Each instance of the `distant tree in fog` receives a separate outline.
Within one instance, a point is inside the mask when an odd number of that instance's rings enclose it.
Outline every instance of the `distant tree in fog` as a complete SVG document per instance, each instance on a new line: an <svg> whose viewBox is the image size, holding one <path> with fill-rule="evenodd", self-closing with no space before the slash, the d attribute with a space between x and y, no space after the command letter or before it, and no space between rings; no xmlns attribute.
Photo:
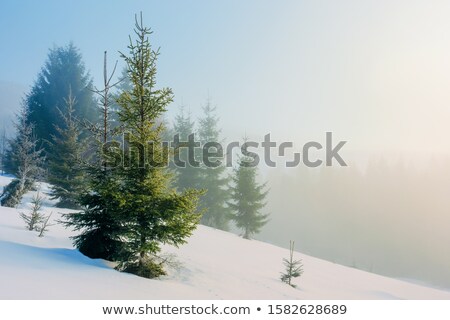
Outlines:
<svg viewBox="0 0 450 320"><path fill-rule="evenodd" d="M266 184L258 184L256 180L257 174L257 168L252 163L253 159L244 156L239 159L237 168L234 170L234 174L232 178L233 185L231 188L231 201L227 202L232 211L231 218L239 229L243 230L243 237L246 239L250 239L253 234L259 233L261 229L268 221L268 214L261 213L261 211L266 205L265 199L268 193L266 188Z"/></svg>
<svg viewBox="0 0 450 320"><path fill-rule="evenodd" d="M200 208L204 210L201 223L205 225L224 230L229 230L230 210L226 202L230 200L230 192L228 188L229 178L226 174L226 168L223 159L216 158L215 160L222 161L221 165L211 166L211 164L203 163L200 172L200 186L206 190L206 194L200 198ZM212 106L209 98L203 109L203 115L199 120L198 137L203 148L207 147L209 143L220 143L220 130L218 126L219 119L216 114L216 108ZM214 145L210 148L214 151ZM209 151L204 148L203 152Z"/></svg>
<svg viewBox="0 0 450 320"><path fill-rule="evenodd" d="M26 103L29 109L27 116L27 123L33 123L35 127L34 131L37 139L41 141L51 141L53 136L57 136L60 134L56 128L56 125L61 125L62 120L58 108L65 112L66 106L64 99L69 95L70 90L77 101L74 114L81 120L85 119L95 123L98 117L97 108L96 103L91 90L92 82L90 75L86 71L81 55L78 49L72 43L64 47L56 47L50 50L47 59L30 91L26 97ZM45 145L45 149L49 148Z"/></svg>
<svg viewBox="0 0 450 320"><path fill-rule="evenodd" d="M57 207L76 209L80 209L79 198L87 186L86 175L82 165L82 159L86 151L86 141L81 136L81 132L79 124L74 114L76 102L76 100L69 91L69 95L66 100L65 112L60 111L60 116L63 120L62 126L56 126L58 135L52 137L48 154L48 181L51 185L51 193L52 199L58 199Z"/></svg>
<svg viewBox="0 0 450 320"><path fill-rule="evenodd" d="M178 160L179 158L178 165L175 160L175 170L176 174L177 188L180 192L192 188L200 188L200 168L195 166L190 165L188 157L188 149L181 144L179 149L175 150L175 156ZM195 122L193 121L189 112L185 112L184 107L181 107L178 114L176 115L174 124L173 125L173 134L179 137L180 144L186 143L190 135L195 133ZM199 154L197 151L195 160L198 161ZM184 161L184 168L179 164Z"/></svg>

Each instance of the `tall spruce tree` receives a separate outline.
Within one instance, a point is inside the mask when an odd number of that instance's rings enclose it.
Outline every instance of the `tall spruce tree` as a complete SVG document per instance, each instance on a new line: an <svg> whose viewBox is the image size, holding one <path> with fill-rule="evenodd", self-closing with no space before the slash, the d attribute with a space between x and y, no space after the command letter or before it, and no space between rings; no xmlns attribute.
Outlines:
<svg viewBox="0 0 450 320"><path fill-rule="evenodd" d="M234 174L232 178L233 184L231 188L231 201L227 203L232 211L231 218L239 229L243 230L242 236L246 239L250 239L253 234L259 233L261 229L268 221L268 214L261 213L261 209L265 208L265 199L268 193L266 189L266 184L258 184L256 180L257 176L257 169L253 163L253 159L244 155L239 159L237 168L234 169Z"/></svg>
<svg viewBox="0 0 450 320"><path fill-rule="evenodd" d="M201 197L200 202L200 206L204 211L201 221L202 224L224 230L229 230L230 210L226 202L230 200L230 193L228 188L229 178L226 174L226 169L223 156L214 159L211 163L203 163L200 174L200 186L206 189L206 194ZM213 152L217 152L218 144L222 142L220 138L220 130L218 126L219 119L216 115L216 108L211 106L209 98L206 104L203 108L203 117L199 119L199 124L198 135L200 142L204 149L203 154L208 151Z"/></svg>
<svg viewBox="0 0 450 320"><path fill-rule="evenodd" d="M88 170L91 191L83 195L81 202L85 209L81 212L65 215L66 220L65 224L82 232L73 239L80 251L92 257L107 257L118 262L117 269L150 278L164 274L163 264L156 256L160 250L161 244L182 245L196 227L201 215L195 210L200 192L191 188L180 194L170 188L170 175L168 171L165 150L161 144L162 123L158 123L158 119L165 111L167 106L172 100L172 91L166 88L156 89L156 62L159 52L151 49L149 40L150 30L142 26L142 16L140 22L136 18L136 28L137 40L129 45L130 55L121 54L127 63L131 89L123 92L118 99L120 124L125 132L125 143L121 147L125 155L120 166L110 161L111 155L117 148L117 144L107 144L106 149L100 137L99 146L98 163Z"/></svg>
<svg viewBox="0 0 450 320"><path fill-rule="evenodd" d="M117 131L111 118L114 111L114 104L112 99L111 90L115 85L110 83L114 75L114 70L109 76L107 70L107 55L105 51L104 58L104 86L102 90L96 89L95 91L99 96L101 119L100 124L88 124L88 130L92 138L94 153L88 162L84 161L83 166L87 183L87 188L79 198L83 211L63 215L64 219L63 223L66 227L70 227L81 233L73 237L74 243L81 253L91 258L99 258L107 260L116 260L119 253L123 251L123 237L124 229L121 219L123 215L121 209L124 200L121 193L121 179L118 173L120 163L111 162L111 157L118 148L116 137Z"/></svg>
<svg viewBox="0 0 450 320"><path fill-rule="evenodd" d="M58 134L55 124L61 126L62 122L58 109L59 107L65 114L65 104L64 99L68 96L70 90L78 102L75 108L74 114L78 119L82 120L86 119L93 122L97 120L96 104L91 89L92 80L86 71L79 51L72 43L64 47L56 47L50 50L46 61L34 84L26 98L26 103L29 109L29 113L27 117L27 123L33 123L35 127L35 134L37 139L43 141L51 141L52 137ZM44 146L46 150L48 146Z"/></svg>
<svg viewBox="0 0 450 320"><path fill-rule="evenodd" d="M169 244L178 246L186 242L186 238L191 235L200 219L200 214L196 212L198 199L200 192L194 189L189 189L180 194L169 188L170 176L166 166L165 151L161 144L162 123L157 124L158 118L165 112L167 107L173 100L172 90L168 88L156 89L156 63L160 50L152 50L149 40L150 30L142 25L142 14L140 21L136 18L135 32L138 37L134 42L130 40L128 55L122 54L128 66L128 73L132 86L131 90L123 92L118 100L119 108L119 118L127 134L127 141L126 164L121 172L122 182L120 189L123 201L120 206L122 220L126 230L124 237L125 250L120 253L118 269L124 271L151 278L164 274L163 265L154 258L160 251L161 244Z"/></svg>
<svg viewBox="0 0 450 320"><path fill-rule="evenodd" d="M186 147L186 143L188 140L190 135L195 135L195 124L192 120L190 112L185 112L184 107L181 107L178 115L176 115L172 133L178 136L180 143L180 147L175 150L174 158L178 160L174 160L174 166L176 173L177 187L180 192L190 188L201 188L201 174L200 165L194 167L191 162L190 164L188 151ZM199 152L190 156L196 161L198 161ZM184 167L180 165L184 163Z"/></svg>
<svg viewBox="0 0 450 320"><path fill-rule="evenodd" d="M86 178L81 161L86 152L86 139L82 138L79 122L75 115L75 108L77 101L70 90L69 94L65 101L65 112L60 110L60 116L63 120L61 125L56 125L56 135L52 135L52 140L50 144L50 150L48 154L48 182L52 184L51 193L52 199L58 199L57 207L75 209L80 209L79 197L86 188Z"/></svg>
<svg viewBox="0 0 450 320"><path fill-rule="evenodd" d="M15 207L19 204L24 194L31 189L38 178L43 176L43 171L42 167L44 160L43 151L39 146L38 142L34 134L34 126L26 121L29 114L29 108L23 103L21 110L17 115L17 119L14 125L17 133L15 138L10 140L7 152L6 163L7 171L15 175L17 177L6 186L0 198L0 202L2 206Z"/></svg>

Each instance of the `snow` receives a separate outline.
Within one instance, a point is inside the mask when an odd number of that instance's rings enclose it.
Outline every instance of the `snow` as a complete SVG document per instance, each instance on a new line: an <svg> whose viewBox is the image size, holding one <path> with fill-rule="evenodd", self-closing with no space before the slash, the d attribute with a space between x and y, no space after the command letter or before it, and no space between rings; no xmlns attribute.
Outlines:
<svg viewBox="0 0 450 320"><path fill-rule="evenodd" d="M234 234L199 226L187 244L179 248L164 247L164 252L173 257L174 264L168 269L169 275L157 280L151 280L115 271L110 262L87 258L74 249L70 237L73 233L56 222L64 214L71 210L55 208L54 201L46 198L43 209L46 214L53 212L52 219L55 225L50 227L44 238L38 238L36 232L27 231L18 213L28 210L34 192L29 192L18 209L0 207L0 299L271 299L450 299L450 292L385 277L336 264L296 252L295 259L303 259L304 274L293 282L299 287L293 288L281 282L278 277L283 269L282 259L289 256L289 250L258 241L242 239ZM0 186L8 184L12 177L0 176ZM40 190L44 196L48 191L49 185L41 183Z"/></svg>

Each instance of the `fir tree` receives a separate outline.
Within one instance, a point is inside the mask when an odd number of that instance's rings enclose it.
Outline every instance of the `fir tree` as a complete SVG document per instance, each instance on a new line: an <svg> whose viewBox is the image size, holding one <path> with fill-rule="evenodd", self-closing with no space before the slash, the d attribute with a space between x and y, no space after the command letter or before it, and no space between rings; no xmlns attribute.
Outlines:
<svg viewBox="0 0 450 320"><path fill-rule="evenodd" d="M107 56L105 51L104 60L104 89L95 91L99 96L101 116L102 120L100 124L88 124L88 129L93 137L93 151L92 162L83 162L83 168L85 172L87 187L79 199L82 211L63 215L63 224L67 227L71 227L81 233L73 237L74 243L81 253L91 258L99 258L107 260L115 260L123 249L122 237L124 230L120 220L121 216L120 208L123 202L123 198L120 190L121 182L118 172L118 164L109 162L108 152L116 150L118 144L114 140L116 132L111 126L111 109L113 104L109 93L113 86L110 82L114 74L107 75Z"/></svg>
<svg viewBox="0 0 450 320"><path fill-rule="evenodd" d="M82 211L63 215L64 220L61 222L67 227L71 227L76 231L80 231L80 233L72 238L75 246L83 254L91 258L98 259L98 258L112 261L116 260L118 253L122 251L123 245L121 238L123 234L123 228L119 219L121 212L119 209L122 205L123 199L120 189L120 182L117 177L113 168L104 168L100 165L93 165L86 169L89 191L84 193L80 197L80 204L84 207Z"/></svg>
<svg viewBox="0 0 450 320"><path fill-rule="evenodd" d="M154 277L164 274L162 263L156 257L162 244L182 245L197 226L200 215L195 211L199 194L197 190L187 190L181 195L170 188L170 175L166 167L165 151L160 143L163 126L158 120L172 100L172 93L170 89L155 89L157 51L151 50L148 38L150 31L142 26L142 22L136 22L136 33L139 39L129 44L130 56L122 55L127 63L131 89L123 92L118 99L120 127L125 131L126 140L122 150L125 154L120 166L110 161L110 152L117 151L118 145L114 143L104 145L101 137L97 138L98 146L98 161L88 169L89 174L90 192L84 194L81 200L84 211L65 215L65 225L82 232L74 238L76 247L83 253L91 257L105 257L118 262L117 269L146 277Z"/></svg>
<svg viewBox="0 0 450 320"><path fill-rule="evenodd" d="M238 228L243 230L243 237L246 239L250 239L252 235L258 233L263 226L268 222L268 214L261 213L261 209L263 209L265 205L265 199L268 193L266 190L266 184L258 184L256 180L257 173L257 169L252 162L254 160L249 157L244 156L239 159L237 168L234 171L232 179L234 185L231 188L231 201L227 203L232 211L231 218L235 223Z"/></svg>
<svg viewBox="0 0 450 320"><path fill-rule="evenodd" d="M190 188L200 188L201 184L201 177L200 179L201 172L199 166L193 166L189 161L188 151L186 147L186 143L188 140L190 135L195 135L195 124L191 118L191 114L184 111L184 107L181 107L179 113L175 118L175 121L173 127L173 134L178 136L180 143L179 148L176 148L174 166L176 173L178 191L183 191ZM194 154L193 160L198 161L198 154Z"/></svg>
<svg viewBox="0 0 450 320"><path fill-rule="evenodd" d="M28 214L24 213L20 213L20 217L23 219L26 224L26 228L30 231L39 230L39 225L45 221L45 216L41 213L42 201L43 200L39 192L37 192L33 197L31 203L31 210Z"/></svg>
<svg viewBox="0 0 450 320"><path fill-rule="evenodd" d="M96 109L96 105L91 89L92 81L89 75L85 70L85 67L78 49L72 43L65 47L56 47L50 50L46 61L34 84L26 98L26 103L29 109L27 117L27 123L34 123L36 138L41 141L51 141L52 137L58 135L55 125L62 127L59 108L65 113L65 104L64 99L68 96L70 90L78 102L74 112L75 116L81 120L87 119L95 123L97 118ZM44 149L48 150L46 144Z"/></svg>
<svg viewBox="0 0 450 320"><path fill-rule="evenodd" d="M295 288L297 286L293 284L292 283L292 279L295 278L300 277L303 273L303 265L301 260L295 260L293 259L294 247L294 241L290 241L290 255L289 260L284 258L283 262L285 266L285 272L281 274L280 280L285 283Z"/></svg>
<svg viewBox="0 0 450 320"><path fill-rule="evenodd" d="M200 172L200 186L206 189L206 194L200 198L200 206L204 211L201 221L202 224L224 230L229 230L230 212L226 202L230 200L230 193L227 187L229 182L229 177L226 176L226 169L223 160L223 156L214 159L211 163L204 163ZM215 115L216 108L211 106L209 98L207 103L203 108L203 117L199 119L199 126L198 135L200 142L204 149L203 154L211 147L212 152L218 151L216 143L220 143L220 130L218 127L219 118ZM212 163L216 161L222 161L220 165Z"/></svg>
<svg viewBox="0 0 450 320"><path fill-rule="evenodd" d="M17 117L17 120L14 124L17 134L15 138L9 141L9 147L7 151L6 161L5 165L9 168L9 172L17 177L6 186L0 198L0 202L2 206L15 207L19 204L24 194L33 187L36 180L43 175L43 171L42 166L44 161L43 150L38 147L38 143L34 134L33 125L27 122L27 118L29 114L29 110L24 103Z"/></svg>
<svg viewBox="0 0 450 320"><path fill-rule="evenodd" d="M52 136L52 141L50 144L50 151L48 155L48 181L52 186L51 195L53 199L58 199L57 207L75 209L80 209L79 197L86 187L86 177L83 169L81 165L81 159L85 153L86 149L86 139L81 138L81 132L78 121L75 116L75 111L76 99L69 90L69 95L65 101L66 106L64 114L61 110L59 116L63 119L62 126L56 126L56 130L57 134Z"/></svg>
<svg viewBox="0 0 450 320"><path fill-rule="evenodd" d="M163 266L154 258L160 250L161 244L169 244L178 246L186 242L186 238L193 232L200 218L200 214L195 212L200 191L192 189L187 190L180 194L169 188L170 174L166 167L166 161L161 143L162 123L157 124L158 118L165 112L167 107L173 100L172 90L168 88L156 89L156 63L159 51L152 50L149 40L150 30L142 26L142 15L140 22L136 21L135 33L138 39L133 43L130 39L129 50L129 55L121 54L128 66L128 73L132 86L131 90L123 92L118 101L120 107L119 118L125 130L128 134L127 139L126 160L127 164L123 167L120 191L122 201L119 207L121 212L121 218L125 227L124 239L125 249L120 253L118 269L124 271L151 278L164 274Z"/></svg>

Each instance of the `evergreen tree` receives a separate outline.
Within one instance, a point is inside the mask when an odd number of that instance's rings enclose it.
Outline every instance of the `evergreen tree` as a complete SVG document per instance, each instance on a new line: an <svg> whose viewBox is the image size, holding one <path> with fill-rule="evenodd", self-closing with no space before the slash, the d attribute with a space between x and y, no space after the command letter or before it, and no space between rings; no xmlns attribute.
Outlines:
<svg viewBox="0 0 450 320"><path fill-rule="evenodd" d="M172 90L168 88L156 89L156 63L159 51L152 50L149 40L150 30L142 26L142 16L140 22L136 21L135 31L137 38L135 42L130 41L129 47L129 55L121 54L127 63L129 77L133 89L122 93L118 101L120 107L119 118L127 134L127 163L121 172L122 180L120 191L123 200L120 206L122 220L126 230L124 237L125 250L120 253L118 269L124 271L151 278L164 274L162 264L155 259L162 243L178 246L186 242L186 238L193 232L200 218L200 214L196 212L199 191L192 189L187 190L180 194L169 188L170 174L166 167L165 151L161 144L162 123L157 124L158 118L165 112L167 107L173 100Z"/></svg>
<svg viewBox="0 0 450 320"><path fill-rule="evenodd" d="M85 153L86 149L86 139L81 138L81 132L78 121L75 116L75 106L77 102L71 91L69 91L69 95L65 101L65 114L60 110L60 117L63 119L62 126L56 126L56 130L57 134L52 136L52 141L50 144L50 150L48 156L48 181L52 186L51 195L53 199L58 199L57 207L75 209L80 209L79 198L86 187L86 178L81 163L81 159Z"/></svg>
<svg viewBox="0 0 450 320"><path fill-rule="evenodd" d="M120 189L120 180L118 180L114 168L103 167L99 162L95 165L89 166L86 170L89 192L83 193L80 197L80 203L83 207L83 211L63 215L64 220L63 223L66 227L71 227L76 231L81 233L73 237L75 247L83 254L94 259L103 259L112 261L116 260L118 253L122 251L123 245L121 238L123 234L123 227L119 219L121 213L120 209L123 199Z"/></svg>
<svg viewBox="0 0 450 320"><path fill-rule="evenodd" d="M263 226L268 222L268 214L264 214L260 212L265 206L265 199L268 193L266 189L266 184L258 184L256 180L257 172L257 168L252 164L253 159L246 156L244 156L239 159L237 168L234 171L232 179L234 185L231 188L231 199L233 200L227 203L232 211L231 218L235 223L238 228L243 230L243 237L246 239L250 239L251 235L258 233Z"/></svg>
<svg viewBox="0 0 450 320"><path fill-rule="evenodd" d="M175 152L175 157L174 166L176 173L178 191L183 191L190 188L200 188L201 183L200 178L201 172L199 166L193 166L189 161L188 151L186 145L190 135L195 135L195 123L192 121L190 113L185 113L184 107L181 107L179 113L175 118L175 120L172 133L178 136L180 143L179 148ZM198 161L198 154L194 154L193 160ZM180 165L184 163L184 167Z"/></svg>
<svg viewBox="0 0 450 320"><path fill-rule="evenodd" d="M129 77L128 68L129 67L124 67L121 72L121 74L119 77L120 81L117 86L118 92L124 92L132 90L133 86Z"/></svg>
<svg viewBox="0 0 450 320"><path fill-rule="evenodd" d="M206 194L200 198L200 206L204 211L201 221L202 224L224 230L229 230L230 212L226 202L230 200L230 193L227 187L229 182L229 177L225 176L226 170L223 157L211 161L223 161L220 165L204 163L201 169L200 186L206 190ZM216 108L211 106L209 98L207 103L203 108L203 112L204 116L199 120L199 126L198 135L201 145L207 149L209 143L220 143L220 130L218 127L219 118L215 115ZM213 144L212 151L217 151ZM204 153L208 150L203 150Z"/></svg>
<svg viewBox="0 0 450 320"><path fill-rule="evenodd" d="M91 258L99 258L107 260L114 260L118 257L118 253L123 251L123 243L121 237L124 231L121 221L121 207L123 200L120 188L121 182L118 172L118 163L111 163L108 155L117 149L117 143L114 139L117 132L112 126L111 116L113 105L110 91L113 86L110 82L115 72L108 76L107 71L106 51L104 57L104 89L95 91L100 97L101 124L89 124L88 129L93 138L93 151L92 162L84 162L83 166L88 186L79 198L83 211L63 215L65 227L71 227L81 233L73 237L74 243L81 253Z"/></svg>
<svg viewBox="0 0 450 320"><path fill-rule="evenodd" d="M64 99L69 95L69 91L71 91L77 102L74 114L78 119L96 122L97 116L96 109L96 105L91 89L92 81L89 75L85 70L81 55L76 47L72 43L65 47L56 47L50 50L46 61L34 84L26 98L26 103L29 109L29 113L27 117L27 123L34 123L35 127L35 134L37 139L43 141L51 141L52 136L59 135L55 125L62 127L61 119L58 109L59 107L64 114L66 112Z"/></svg>
<svg viewBox="0 0 450 320"><path fill-rule="evenodd" d="M117 144L110 144L105 148L101 138L99 142L98 163L89 169L90 192L84 194L81 201L84 208L82 212L65 215L65 224L82 232L73 239L81 252L91 257L106 257L118 262L117 269L146 277L154 277L164 274L162 263L156 256L162 244L182 245L194 230L200 218L200 214L195 211L200 192L191 189L179 194L170 188L170 175L166 167L165 151L160 143L163 125L157 121L172 100L172 93L170 89L155 89L156 60L159 53L151 49L148 37L150 33L149 29L143 27L141 22L136 22L136 33L139 39L129 44L130 56L122 55L128 65L128 76L132 85L130 90L123 92L117 101L120 108L119 117L126 138L125 145L122 146L125 156L120 166L110 162L109 150L117 150Z"/></svg>
<svg viewBox="0 0 450 320"><path fill-rule="evenodd" d="M293 260L294 246L294 241L290 241L290 255L289 260L284 258L283 262L285 266L285 272L281 274L280 280L285 283L295 288L296 286L292 283L292 279L295 278L300 277L303 273L303 265L301 260Z"/></svg>
<svg viewBox="0 0 450 320"><path fill-rule="evenodd" d="M37 178L42 177L43 173L42 165L44 161L43 150L38 147L38 143L33 131L33 125L28 123L26 119L29 115L29 111L26 105L23 105L20 112L17 116L17 120L14 124L17 134L15 138L9 141L9 147L7 151L6 162L7 171L17 176L5 188L0 198L0 202L2 206L15 207L19 204L24 194L32 188Z"/></svg>
<svg viewBox="0 0 450 320"><path fill-rule="evenodd" d="M30 231L39 230L39 225L43 223L45 221L45 217L41 212L42 202L43 198L41 196L39 192L37 192L37 194L33 196L31 203L31 210L32 211L27 214L23 213L20 213L20 217L23 219L26 224L26 228Z"/></svg>

